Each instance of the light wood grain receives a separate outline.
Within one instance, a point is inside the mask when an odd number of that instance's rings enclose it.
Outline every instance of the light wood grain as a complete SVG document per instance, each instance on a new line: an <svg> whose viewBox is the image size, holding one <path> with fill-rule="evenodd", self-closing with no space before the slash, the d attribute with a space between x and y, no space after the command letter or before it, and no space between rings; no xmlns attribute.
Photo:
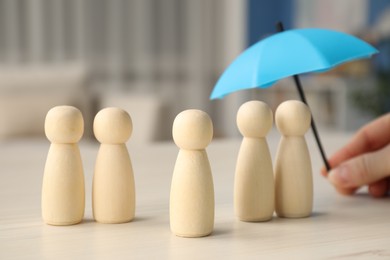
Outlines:
<svg viewBox="0 0 390 260"><path fill-rule="evenodd" d="M212 121L208 114L200 110L190 109L182 112L177 115L173 123L172 132L172 136L175 143L180 149L176 160L172 177L170 196L170 223L171 231L176 235L182 237L189 237L193 238L206 236L212 233L214 225L215 208L214 189L212 173L206 150L213 137L213 128Z"/></svg>
<svg viewBox="0 0 390 260"><path fill-rule="evenodd" d="M319 154L310 132L307 139L313 165L314 185L314 208L312 217L301 219L285 219L274 217L270 222L254 223L241 222L235 218L233 207L233 183L235 164L241 140L214 140L207 149L213 174L215 189L215 224L213 233L209 237L199 238L180 238L171 233L169 225L169 199L170 183L178 149L172 142L154 144L147 146L128 146L132 158L137 194L137 205L136 216L133 222L121 224L101 224L92 221L91 194L93 168L99 144L81 142L80 147L86 181L86 208L84 220L81 224L63 227L45 225L41 218L40 199L44 164L50 143L46 140L26 140L0 143L0 259L200 259L213 259L220 257L229 259L390 259L390 199L371 199L364 191L353 197L345 197L337 194L331 186L319 174L321 163ZM330 154L347 141L349 136L333 134L322 134L325 149ZM279 135L274 129L268 139L271 155L275 155Z"/></svg>
<svg viewBox="0 0 390 260"><path fill-rule="evenodd" d="M234 182L234 208L237 218L242 221L253 222L268 221L272 218L275 208L275 188L272 161L266 137L273 124L273 112L266 103L255 100L244 103L238 110L236 122L239 130L243 137L237 157L236 164Z"/></svg>
<svg viewBox="0 0 390 260"><path fill-rule="evenodd" d="M99 111L94 120L94 133L96 138L100 143L100 145L96 159L92 185L92 208L94 220L101 223L119 224L131 221L135 215L135 185L132 164L125 142L130 138L133 128L131 118L127 112L119 108L113 107L109 107Z"/></svg>
<svg viewBox="0 0 390 260"><path fill-rule="evenodd" d="M47 113L45 121L45 135L51 143L44 169L44 174L42 188L42 217L47 224L54 225L73 225L81 222L84 216L85 204L85 186L82 161L78 145L78 143L82 137L84 130L84 121L81 111L74 107L70 106L58 106L53 108Z"/></svg>

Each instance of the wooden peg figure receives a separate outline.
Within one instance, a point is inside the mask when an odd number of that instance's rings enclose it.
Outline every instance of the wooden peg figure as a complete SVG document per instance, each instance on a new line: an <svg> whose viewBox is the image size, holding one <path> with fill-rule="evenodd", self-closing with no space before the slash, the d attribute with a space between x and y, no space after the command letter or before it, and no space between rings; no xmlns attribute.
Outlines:
<svg viewBox="0 0 390 260"><path fill-rule="evenodd" d="M93 216L96 221L102 223L124 223L133 220L135 213L135 186L132 166L128 151L125 143L130 138L133 128L131 118L127 112L119 108L111 107L101 110L95 117L93 127L95 136L101 144L97 155L93 179L92 198Z"/></svg>
<svg viewBox="0 0 390 260"><path fill-rule="evenodd" d="M243 137L237 160L234 185L234 206L236 216L242 221L267 221L271 219L274 211L274 182L272 162L267 142L265 137L272 127L273 121L273 115L271 110L265 102L255 101L250 101L243 104L239 109L237 115L237 125Z"/></svg>
<svg viewBox="0 0 390 260"><path fill-rule="evenodd" d="M213 182L210 165L205 149L212 140L213 132L213 128L211 119L205 112L198 110L186 110L177 115L174 121L172 132L174 141L180 149L174 169L171 186L170 201L170 223L171 231L178 236L185 237L200 237L209 235L213 231L214 221L214 191Z"/></svg>
<svg viewBox="0 0 390 260"><path fill-rule="evenodd" d="M310 126L311 120L311 114L309 109L304 103L294 100L283 102L276 110L275 117L277 127L282 135L277 152L275 166L276 212L279 217L296 218L308 217L312 213L313 199L313 191L312 170L311 161L307 145L304 136Z"/></svg>
<svg viewBox="0 0 390 260"><path fill-rule="evenodd" d="M76 224L82 221L84 215L85 201L85 190L83 168L78 143L82 136L84 131L84 121L81 113L77 108L70 106L58 106L53 108L47 113L45 121L45 134L51 143L45 166L42 188L42 215L43 219L47 224L54 225L69 225Z"/></svg>

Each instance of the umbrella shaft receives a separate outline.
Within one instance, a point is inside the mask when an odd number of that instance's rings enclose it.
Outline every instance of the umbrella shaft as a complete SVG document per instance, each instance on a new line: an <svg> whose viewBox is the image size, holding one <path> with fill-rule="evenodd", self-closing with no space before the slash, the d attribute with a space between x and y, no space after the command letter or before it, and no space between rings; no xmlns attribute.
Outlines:
<svg viewBox="0 0 390 260"><path fill-rule="evenodd" d="M311 118L311 125L316 141L320 151L321 156L325 165L327 171L328 173L331 169L330 165L328 161L321 142L320 139L314 120L313 115ZM309 107L299 79L298 75L294 75L293 77L299 93L301 99L303 103L304 103ZM278 22L276 26L277 30L277 31L282 32L284 31L284 27L282 22Z"/></svg>
<svg viewBox="0 0 390 260"><path fill-rule="evenodd" d="M311 126L317 143L324 163L327 171L328 173L331 169L330 165L328 161L319 136L315 123L313 116L312 115L311 122ZM307 105L308 105L299 77L296 75L293 76L293 77L299 93L301 100Z"/></svg>
<svg viewBox="0 0 390 260"><path fill-rule="evenodd" d="M294 75L293 78L298 90L300 98L301 98L302 102L303 102L307 105L308 105L303 89L299 78L298 75Z"/></svg>
<svg viewBox="0 0 390 260"><path fill-rule="evenodd" d="M328 173L331 169L330 165L328 161L324 150L320 140L319 137L315 123L312 116L311 124L313 132L319 148L322 158L326 168L326 169Z"/></svg>

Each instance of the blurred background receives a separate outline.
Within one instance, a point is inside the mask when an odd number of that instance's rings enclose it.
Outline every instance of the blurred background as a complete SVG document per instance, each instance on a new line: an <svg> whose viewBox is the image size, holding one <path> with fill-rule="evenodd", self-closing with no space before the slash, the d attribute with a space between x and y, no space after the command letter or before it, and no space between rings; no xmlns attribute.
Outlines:
<svg viewBox="0 0 390 260"><path fill-rule="evenodd" d="M326 0L275 0L271 1L237 0L0 0L0 140L30 136L43 136L43 124L45 115L50 108L57 105L74 105L82 110L86 124L86 135L91 135L93 117L99 109L108 106L118 106L127 110L133 118L134 129L133 142L147 142L170 139L173 119L182 110L192 108L205 110L213 119L216 137L230 137L239 136L235 122L237 108L247 100L258 99L266 102L274 109L285 99L299 99L291 78L287 79L266 90L247 90L232 94L222 100L210 101L209 96L217 80L223 71L237 55L250 45L275 32L276 21L283 21L285 28L322 27L353 34L373 44L381 52L372 59L349 63L327 73L303 76L302 82L315 118L320 130L353 131L369 120L390 110L390 0Z"/></svg>

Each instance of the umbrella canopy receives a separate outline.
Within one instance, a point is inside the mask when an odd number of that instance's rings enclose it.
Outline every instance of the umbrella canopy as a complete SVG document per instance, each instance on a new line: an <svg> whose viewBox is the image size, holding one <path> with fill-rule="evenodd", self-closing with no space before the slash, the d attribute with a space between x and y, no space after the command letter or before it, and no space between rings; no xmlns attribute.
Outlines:
<svg viewBox="0 0 390 260"><path fill-rule="evenodd" d="M367 43L351 35L331 30L307 28L308 29L297 29L285 31L275 34L255 44L242 53L225 71L219 79L210 96L211 99L222 98L226 95L242 89L255 88L265 88L270 86L279 80L286 77L309 72L322 72L330 69L342 63L358 59L367 58L379 51Z"/></svg>
<svg viewBox="0 0 390 260"><path fill-rule="evenodd" d="M358 59L367 58L378 52L375 48L361 40L353 36L343 33L335 31L323 29L299 29L284 31L283 25L280 21L277 25L280 32L257 43L241 54L226 70L222 75L213 90L210 99L221 98L228 94L242 89L255 88L265 88L270 86L278 80L289 76L293 76L300 96L303 102L308 105L299 79L298 74L310 72L320 72L328 70L342 63ZM327 171L331 169L324 150L313 118L312 117L311 126Z"/></svg>

